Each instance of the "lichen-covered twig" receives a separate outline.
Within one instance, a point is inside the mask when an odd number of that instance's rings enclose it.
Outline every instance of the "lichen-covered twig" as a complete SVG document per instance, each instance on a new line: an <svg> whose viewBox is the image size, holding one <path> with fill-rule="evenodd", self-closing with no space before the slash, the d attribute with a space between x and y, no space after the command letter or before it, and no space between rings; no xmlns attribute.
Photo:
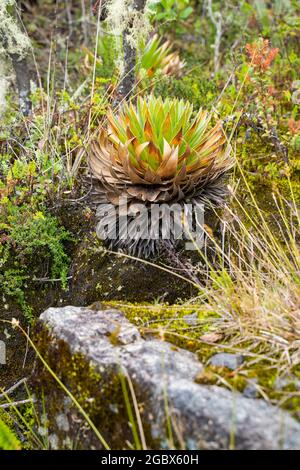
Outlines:
<svg viewBox="0 0 300 470"><path fill-rule="evenodd" d="M3 403L5 404L0 404L0 409L4 409L21 406L25 404L31 403L35 403L33 402L36 401L31 398L27 399L25 399L13 402Z"/></svg>
<svg viewBox="0 0 300 470"><path fill-rule="evenodd" d="M9 60L10 59L15 72L17 85L19 96L20 110L24 115L28 115L31 109L30 92L30 79L28 70L26 57L30 48L30 42L26 34L22 32L19 26L17 7L15 0L1 0L0 5L0 58Z"/></svg>
<svg viewBox="0 0 300 470"><path fill-rule="evenodd" d="M21 379L13 385L3 393L0 394L0 399L5 398L15 390L21 385L27 381L28 379L29 378L25 377Z"/></svg>
<svg viewBox="0 0 300 470"><path fill-rule="evenodd" d="M133 90L135 82L136 48L134 43L130 41L130 37L134 23L134 13L140 13L144 12L145 7L147 0L133 0L132 7L133 14L131 19L128 23L123 33L123 47L124 63L123 72L117 89L116 98L114 102L114 106L118 106L123 99L128 100Z"/></svg>
<svg viewBox="0 0 300 470"><path fill-rule="evenodd" d="M215 32L214 53L214 70L215 74L219 69L220 63L220 49L222 34L222 17L220 12L213 12L212 4L212 0L207 0L207 10L209 17L215 28Z"/></svg>

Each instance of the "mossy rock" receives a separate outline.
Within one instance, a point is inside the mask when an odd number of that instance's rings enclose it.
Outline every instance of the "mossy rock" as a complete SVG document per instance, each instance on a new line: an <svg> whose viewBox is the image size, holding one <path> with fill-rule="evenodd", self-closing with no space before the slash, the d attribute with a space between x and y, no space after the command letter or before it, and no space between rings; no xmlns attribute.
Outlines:
<svg viewBox="0 0 300 470"><path fill-rule="evenodd" d="M86 414L112 449L141 448L143 439L137 423L137 408L142 424L147 449L178 448L183 442L186 449L228 449L234 441L235 449L270 449L299 447L300 424L284 411L278 414L278 409L263 400L245 398L239 393L213 385L204 385L202 380L196 380L206 371L195 354L153 337L143 338L137 328L127 320L123 313L115 309L93 309L68 306L64 308L50 308L41 315L36 332L37 347L46 362L38 362L31 383L37 395L43 398L37 406L37 411L45 427L44 431L51 448L102 449L105 445L86 418ZM233 412L235 420L234 437L232 433L232 424ZM280 432L284 422L284 433ZM180 428L180 438L176 432Z"/></svg>

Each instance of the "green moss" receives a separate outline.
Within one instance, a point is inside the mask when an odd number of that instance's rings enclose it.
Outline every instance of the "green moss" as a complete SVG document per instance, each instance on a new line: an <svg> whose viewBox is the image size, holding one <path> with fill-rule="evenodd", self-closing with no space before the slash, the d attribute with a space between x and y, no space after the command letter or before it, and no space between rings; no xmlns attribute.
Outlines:
<svg viewBox="0 0 300 470"><path fill-rule="evenodd" d="M0 420L6 424L10 429L13 429L15 423L14 422L11 415L4 410L5 409L0 408Z"/></svg>
<svg viewBox="0 0 300 470"><path fill-rule="evenodd" d="M216 84L213 80L203 79L199 72L197 73L192 73L179 79L172 77L162 77L155 83L153 91L156 96L162 96L162 98L172 97L175 98L184 99L190 102L198 109L202 107L209 109L212 103L216 98L218 92Z"/></svg>
<svg viewBox="0 0 300 470"><path fill-rule="evenodd" d="M283 390L276 390L275 382L278 376L278 371L276 367L271 367L270 362L262 359L256 364L252 364L251 357L246 356L243 365L234 372L226 368L207 365L210 357L214 354L223 351L239 354L244 354L248 346L244 342L239 351L230 347L229 339L221 344L207 344L201 339L202 335L214 332L211 320L218 317L218 313L209 311L205 305L201 306L171 305L140 304L136 303L131 304L111 301L113 302L104 302L104 305L121 309L125 314L129 321L138 326L141 332L145 337L150 334L155 335L174 344L174 347L184 348L196 353L199 359L205 366L204 371L197 377L196 382L202 384L213 385L217 384L222 386L226 383L229 388L242 392L250 381L254 379L263 392L257 394L261 398L267 397L274 403L283 402L282 407L288 410L298 418L298 412L300 408L300 398L294 382ZM194 326L187 324L186 319L192 314L197 315L198 323ZM265 351L258 350L252 350L252 354L262 357ZM300 377L299 367L294 367L292 372L296 377ZM283 400L289 391L290 396Z"/></svg>
<svg viewBox="0 0 300 470"><path fill-rule="evenodd" d="M49 366L69 390L89 416L96 427L112 448L121 449L130 447L133 439L131 424L129 422L120 376L115 374L114 379L106 377L106 371L102 373L90 363L80 354L72 354L64 342L55 340L46 329L37 326L36 333L36 345ZM65 404L66 395L54 379L39 363L32 380L31 384L40 397L43 397L47 418L47 433L57 436L60 448L65 448L69 440L66 441L66 436L57 423L57 417L63 415L74 421L78 424L73 426L67 434L71 439L73 448L86 449L99 448L99 441L74 404ZM144 422L144 431L148 445L154 447L158 444L154 442L146 423ZM134 383L135 395L140 394L138 385ZM143 391L141 395L146 399L147 391ZM44 413L40 405L39 414ZM133 404L129 398L132 409ZM143 420L143 410L141 414Z"/></svg>
<svg viewBox="0 0 300 470"><path fill-rule="evenodd" d="M194 351L198 350L200 342L199 337L211 330L211 325L208 319L219 317L216 313L208 310L206 306L200 307L199 305L191 306L182 305L154 304L147 303L143 304L135 303L123 303L119 301L109 301L102 304L121 309L124 313L130 322L136 325L144 335L151 334L157 335L173 343L175 346Z"/></svg>

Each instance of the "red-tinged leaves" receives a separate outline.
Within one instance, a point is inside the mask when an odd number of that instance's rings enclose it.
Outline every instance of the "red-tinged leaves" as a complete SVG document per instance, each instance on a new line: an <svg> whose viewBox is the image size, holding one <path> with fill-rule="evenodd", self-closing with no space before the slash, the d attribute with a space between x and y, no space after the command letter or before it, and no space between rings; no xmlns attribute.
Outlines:
<svg viewBox="0 0 300 470"><path fill-rule="evenodd" d="M177 147L175 148L174 148L169 156L163 160L157 171L157 173L160 177L164 179L172 177L176 174L177 170L178 160L178 147Z"/></svg>
<svg viewBox="0 0 300 470"><path fill-rule="evenodd" d="M132 103L124 105L118 115L114 116L109 112L108 117L111 133L101 132L97 140L91 144L90 166L95 176L100 180L107 191L127 194L132 198L144 201L169 201L174 198L178 199L195 192L197 188L205 186L208 182L213 181L232 166L232 160L225 148L226 139L219 122L214 128L209 127L210 116L204 111L200 110L196 118L192 119L193 108L189 103L185 103L181 100L156 98L152 96L146 99L140 97L136 106Z"/></svg>
<svg viewBox="0 0 300 470"><path fill-rule="evenodd" d="M182 129L179 130L179 131L173 139L172 141L172 145L177 146L181 144L182 140Z"/></svg>
<svg viewBox="0 0 300 470"><path fill-rule="evenodd" d="M153 131L151 125L151 124L148 118L147 117L145 124L144 130L145 138L150 141L153 140Z"/></svg>
<svg viewBox="0 0 300 470"><path fill-rule="evenodd" d="M276 57L279 51L279 48L270 48L270 44L268 39L260 39L260 40L251 44L246 44L246 51L248 56L251 61L251 65L256 69L257 69L261 72L265 72L270 66Z"/></svg>

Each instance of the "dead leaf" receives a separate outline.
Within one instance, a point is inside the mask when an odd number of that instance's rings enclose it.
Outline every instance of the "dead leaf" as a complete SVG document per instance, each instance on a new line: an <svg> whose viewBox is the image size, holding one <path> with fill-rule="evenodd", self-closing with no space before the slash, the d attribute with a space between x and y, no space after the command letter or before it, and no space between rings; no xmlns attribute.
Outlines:
<svg viewBox="0 0 300 470"><path fill-rule="evenodd" d="M223 335L218 333L207 333L209 334L202 335L200 338L200 340L211 343L215 343L222 339Z"/></svg>

